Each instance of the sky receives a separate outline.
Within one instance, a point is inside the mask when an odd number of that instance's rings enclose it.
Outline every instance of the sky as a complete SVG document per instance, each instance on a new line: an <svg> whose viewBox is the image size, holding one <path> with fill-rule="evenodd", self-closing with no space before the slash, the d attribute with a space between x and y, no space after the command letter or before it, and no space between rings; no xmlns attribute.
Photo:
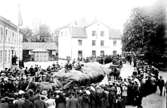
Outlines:
<svg viewBox="0 0 167 108"><path fill-rule="evenodd" d="M33 29L37 28L40 24L45 24L49 26L52 31L59 27L61 27L75 21L76 20L84 19L89 23L95 19L108 25L115 29L120 29L122 32L123 28L123 25L129 17L132 9L136 7L150 6L156 3L158 1L156 0L0 0L0 16L2 16L14 23L17 24L18 22L18 5L20 5L21 14L23 21L23 27L29 27Z"/></svg>

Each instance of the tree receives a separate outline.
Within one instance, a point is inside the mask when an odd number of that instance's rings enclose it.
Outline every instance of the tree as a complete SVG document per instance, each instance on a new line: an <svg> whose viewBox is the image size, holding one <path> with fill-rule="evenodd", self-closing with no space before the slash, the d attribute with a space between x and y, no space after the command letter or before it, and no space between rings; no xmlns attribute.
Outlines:
<svg viewBox="0 0 167 108"><path fill-rule="evenodd" d="M44 24L40 24L42 25L39 25L38 31L34 33L34 32L31 31L33 30L27 27L22 29L23 35L23 42L47 42L52 41L51 34L50 30L48 26Z"/></svg>
<svg viewBox="0 0 167 108"><path fill-rule="evenodd" d="M38 41L42 42L46 42L51 41L51 34L48 26L44 24L40 25L39 28L38 35L40 36L40 40Z"/></svg>
<svg viewBox="0 0 167 108"><path fill-rule="evenodd" d="M165 9L162 7L157 6L159 7L149 8L135 8L132 12L132 14L130 18L125 25L122 39L123 45L123 51L132 51L136 53L137 54L144 54L144 58L150 63L154 64L154 65L158 66L157 63L159 63L162 59L162 58L165 54L165 43L164 39L165 33L165 18L166 14L165 13Z"/></svg>
<svg viewBox="0 0 167 108"><path fill-rule="evenodd" d="M28 28L24 28L22 29L23 35L23 42L30 42L32 37L33 33L31 29L27 27Z"/></svg>

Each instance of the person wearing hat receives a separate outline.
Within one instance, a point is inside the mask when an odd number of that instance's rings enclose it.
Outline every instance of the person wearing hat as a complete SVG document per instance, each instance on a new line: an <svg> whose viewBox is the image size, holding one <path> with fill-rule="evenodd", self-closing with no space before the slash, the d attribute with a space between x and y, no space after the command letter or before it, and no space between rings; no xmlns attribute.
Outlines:
<svg viewBox="0 0 167 108"><path fill-rule="evenodd" d="M25 100L22 106L22 108L33 108L33 104L29 99L29 95L30 94L26 93L24 95Z"/></svg>
<svg viewBox="0 0 167 108"><path fill-rule="evenodd" d="M165 84L163 79L161 75L160 78L158 81L158 85L160 92L160 96L162 96L163 90L163 88Z"/></svg>
<svg viewBox="0 0 167 108"><path fill-rule="evenodd" d="M8 104L9 108L15 108L15 104L13 103L14 99L15 98L9 98L8 102L9 106Z"/></svg>
<svg viewBox="0 0 167 108"><path fill-rule="evenodd" d="M90 91L86 90L85 90L83 95L82 98L82 104L84 107L85 108L90 108L90 98L89 94L90 96Z"/></svg>
<svg viewBox="0 0 167 108"><path fill-rule="evenodd" d="M56 105L55 100L52 95L48 95L48 98L45 99L45 102L47 106L47 108L56 108Z"/></svg>
<svg viewBox="0 0 167 108"><path fill-rule="evenodd" d="M2 98L0 104L0 108L9 108L9 104L7 102L7 98Z"/></svg>
<svg viewBox="0 0 167 108"><path fill-rule="evenodd" d="M66 106L66 101L65 96L63 96L61 91L57 91L56 98L55 96L56 104L56 108L65 108Z"/></svg>
<svg viewBox="0 0 167 108"><path fill-rule="evenodd" d="M40 99L42 98L38 95L36 98L36 100L35 100L33 105L34 107L32 108L47 108L47 106L45 102Z"/></svg>
<svg viewBox="0 0 167 108"><path fill-rule="evenodd" d="M18 98L15 102L16 107L14 108L22 108L22 106L24 102L25 101L23 97L23 93L19 93L18 96Z"/></svg>
<svg viewBox="0 0 167 108"><path fill-rule="evenodd" d="M114 84L110 89L109 92L108 96L109 108L115 108L116 106L116 88Z"/></svg>
<svg viewBox="0 0 167 108"><path fill-rule="evenodd" d="M78 103L79 105L78 100L78 99L75 93L72 93L69 100L69 106L68 104L67 108L78 108Z"/></svg>

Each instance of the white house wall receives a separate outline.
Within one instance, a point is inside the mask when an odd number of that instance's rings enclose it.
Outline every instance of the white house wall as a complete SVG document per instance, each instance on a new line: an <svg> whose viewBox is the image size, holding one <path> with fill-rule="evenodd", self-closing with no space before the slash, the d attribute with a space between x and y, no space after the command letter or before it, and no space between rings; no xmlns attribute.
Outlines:
<svg viewBox="0 0 167 108"><path fill-rule="evenodd" d="M12 49L13 51L13 55L16 55L18 58L18 60L22 60L22 42L23 36L22 34L18 35L17 31L12 29L12 28L7 26L3 24L2 25L0 24L0 70L4 68L8 68L11 67L12 61L11 62L12 58ZM2 29L3 31L3 33L1 33ZM4 36L5 38L5 43L4 40ZM7 31L7 35L6 33Z"/></svg>
<svg viewBox="0 0 167 108"><path fill-rule="evenodd" d="M72 47L71 43L70 30L67 28L60 30L59 34L58 43L59 45L58 46L59 58L64 58L64 59L68 56L69 56L73 55L71 53L71 45Z"/></svg>
<svg viewBox="0 0 167 108"><path fill-rule="evenodd" d="M117 54L121 54L122 51L121 50L122 46L121 41L120 39L117 39L117 43L114 47L113 44L114 39L115 38L111 39L108 38L113 36L110 36L110 29L106 26L100 23L96 23L91 25L86 28L86 36L84 39L82 35L80 38L80 36L73 38L70 31L70 27L64 28L59 31L59 43L58 48L59 54L59 58L66 58L68 56L72 57L72 59L77 58L78 56L78 51L81 50L82 52L83 58L92 56L92 50L96 50L96 56L100 56L100 51L104 50L105 55L112 55L114 50L115 52L116 50ZM96 46L92 46L92 40L96 40ZM92 36L92 31L96 31L97 33L97 35L96 36ZM80 45L78 44L78 40L82 40L82 45ZM101 40L104 40L104 46L101 46ZM101 36L100 33L102 31L104 31L104 36Z"/></svg>
<svg viewBox="0 0 167 108"><path fill-rule="evenodd" d="M90 54L89 52L89 56L92 56L92 50L96 50L96 55L99 56L100 56L100 51L103 50L104 50L105 54L107 55L111 55L110 48L111 50L111 48L109 44L110 44L109 37L109 29L105 26L101 24L97 23L98 24L94 24L90 26L86 29L88 38L89 44L88 44L90 49L89 50ZM92 40L96 40L96 46L92 46ZM96 36L92 36L92 31L96 31L97 33L97 35ZM103 40L104 40L104 46L101 46L100 41ZM104 31L104 36L101 36L100 33L102 31Z"/></svg>

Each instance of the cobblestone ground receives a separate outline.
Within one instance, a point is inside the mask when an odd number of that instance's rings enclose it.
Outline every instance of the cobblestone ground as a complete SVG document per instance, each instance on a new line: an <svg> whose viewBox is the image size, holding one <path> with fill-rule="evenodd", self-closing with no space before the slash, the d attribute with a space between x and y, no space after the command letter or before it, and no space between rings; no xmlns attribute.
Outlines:
<svg viewBox="0 0 167 108"><path fill-rule="evenodd" d="M143 99L142 104L143 108L167 108L167 105L166 107L167 104L167 100L166 102L167 98L166 96L159 96L159 89L157 89L157 92L148 96L144 98ZM163 78L167 81L167 72L160 72L160 75L164 77ZM126 106L126 108L138 108L136 107L130 106Z"/></svg>

